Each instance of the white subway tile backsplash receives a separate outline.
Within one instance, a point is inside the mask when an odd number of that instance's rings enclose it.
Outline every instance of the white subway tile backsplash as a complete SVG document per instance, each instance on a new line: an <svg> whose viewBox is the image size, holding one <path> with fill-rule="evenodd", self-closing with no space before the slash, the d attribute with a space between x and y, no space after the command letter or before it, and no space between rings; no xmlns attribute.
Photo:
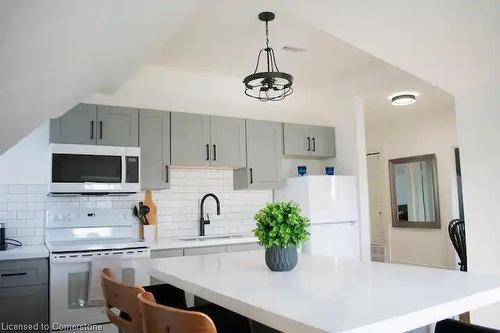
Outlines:
<svg viewBox="0 0 500 333"><path fill-rule="evenodd" d="M8 220L7 223L7 228L10 229L12 228L17 229L21 229L26 227L26 221L24 220Z"/></svg>
<svg viewBox="0 0 500 333"><path fill-rule="evenodd" d="M37 202L35 203L27 203L26 206L26 210L36 211L43 210L47 207L46 206L45 202Z"/></svg>
<svg viewBox="0 0 500 333"><path fill-rule="evenodd" d="M225 170L171 169L171 189L153 192L153 198L158 207L158 231L159 237L185 237L196 236L199 231L199 211L200 201L204 194L211 192L217 195L221 202L221 216L216 216L215 201L210 198L206 200L205 212L210 214L211 223L206 226L206 234L250 232L255 226L253 218L256 212L272 199L272 191L233 191L233 176L231 170ZM99 196L55 197L47 196L48 185L14 185L0 185L0 222L7 224L7 236L18 239L25 244L40 244L44 242L45 210L56 208L80 208L84 209L101 208L131 208L140 201L144 200L144 193L138 193L127 196Z"/></svg>
<svg viewBox="0 0 500 333"><path fill-rule="evenodd" d="M6 203L7 202L16 202L16 196L10 194L4 193L2 194L0 194L0 202Z"/></svg>
<svg viewBox="0 0 500 333"><path fill-rule="evenodd" d="M8 188L8 193L14 193L12 194L19 193L26 193L27 191L27 185L9 185Z"/></svg>
<svg viewBox="0 0 500 333"><path fill-rule="evenodd" d="M30 193L42 194L46 195L46 194L48 191L48 185L28 185L27 188L27 192Z"/></svg>
<svg viewBox="0 0 500 333"><path fill-rule="evenodd" d="M35 219L36 213L32 211L18 211L16 214L16 218L19 219Z"/></svg>
<svg viewBox="0 0 500 333"><path fill-rule="evenodd" d="M9 202L7 205L7 210L10 211L26 210L26 203L20 202Z"/></svg>
<svg viewBox="0 0 500 333"><path fill-rule="evenodd" d="M35 236L35 228L18 228L17 231L17 236L20 237Z"/></svg>
<svg viewBox="0 0 500 333"><path fill-rule="evenodd" d="M109 209L113 206L111 201L99 201L101 202L96 202L96 208L101 209Z"/></svg>

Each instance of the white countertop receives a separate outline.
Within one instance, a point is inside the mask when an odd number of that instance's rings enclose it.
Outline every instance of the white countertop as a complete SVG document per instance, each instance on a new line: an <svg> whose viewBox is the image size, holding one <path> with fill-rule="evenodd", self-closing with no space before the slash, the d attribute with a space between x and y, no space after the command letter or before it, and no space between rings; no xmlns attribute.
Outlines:
<svg viewBox="0 0 500 333"><path fill-rule="evenodd" d="M154 251L155 250L180 249L188 248L203 247L223 245L241 244L250 243L254 243L258 242L257 238L252 235L239 235L238 237L228 238L210 238L211 236L202 240L194 240L172 239L159 239L154 243L150 244L150 250Z"/></svg>
<svg viewBox="0 0 500 333"><path fill-rule="evenodd" d="M274 328L288 333L323 332L403 332L430 324L448 317L500 301L500 280L498 276L484 276L456 271L414 266L379 263L365 263L358 261L300 254L298 266L291 272L271 272L264 263L264 251L255 251L157 259L152 259L150 263L152 276Z"/></svg>
<svg viewBox="0 0 500 333"><path fill-rule="evenodd" d="M22 245L24 246L18 247L10 246L6 251L0 251L0 261L5 260L27 259L44 258L49 258L49 252L45 245Z"/></svg>

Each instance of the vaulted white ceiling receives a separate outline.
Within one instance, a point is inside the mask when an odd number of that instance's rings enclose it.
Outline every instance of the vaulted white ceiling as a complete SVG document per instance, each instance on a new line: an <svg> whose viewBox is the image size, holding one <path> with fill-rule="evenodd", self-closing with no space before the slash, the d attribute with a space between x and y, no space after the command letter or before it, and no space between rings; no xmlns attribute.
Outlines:
<svg viewBox="0 0 500 333"><path fill-rule="evenodd" d="M114 94L96 94L85 101L90 102L190 112L195 112L321 124L329 123L334 125L344 111L345 101L361 95L365 100L369 118L383 118L397 111L386 98L389 94L402 90L415 90L421 93L418 103L409 108L416 112L428 108L452 104L453 97L440 89L355 47L295 16L274 2L255 0L244 5L235 0L219 0L216 7L212 2L203 2L188 16L151 65L145 67L129 80ZM265 25L256 18L259 12L267 9L276 10L276 19L270 23L270 42L275 51L280 69L293 74L295 93L280 103L262 103L250 99L243 94L242 78L254 71L258 51L265 46ZM284 50L285 46L301 48L303 52L292 52Z"/></svg>
<svg viewBox="0 0 500 333"><path fill-rule="evenodd" d="M1 0L0 8L0 154L48 118L58 116L85 97L97 91L114 91L137 70L154 57L183 20L197 4L196 0L173 1L157 0L140 1L130 0L49 0L39 1L35 0L15 1Z"/></svg>

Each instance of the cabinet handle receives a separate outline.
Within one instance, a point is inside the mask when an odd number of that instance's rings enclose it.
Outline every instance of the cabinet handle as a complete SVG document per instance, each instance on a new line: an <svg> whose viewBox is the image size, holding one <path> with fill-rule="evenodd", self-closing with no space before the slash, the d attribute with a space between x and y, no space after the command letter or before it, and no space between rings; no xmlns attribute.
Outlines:
<svg viewBox="0 0 500 333"><path fill-rule="evenodd" d="M165 177L166 181L164 182L169 183L169 167L167 164L165 167Z"/></svg>
<svg viewBox="0 0 500 333"><path fill-rule="evenodd" d="M210 155L209 148L210 150L209 145L210 144L206 144L206 160L208 161L210 160L210 156L208 155Z"/></svg>
<svg viewBox="0 0 500 333"><path fill-rule="evenodd" d="M0 275L3 277L20 276L24 276L28 274L27 272L21 272L17 273L4 273Z"/></svg>
<svg viewBox="0 0 500 333"><path fill-rule="evenodd" d="M216 161L216 155L217 157L216 152L216 145L213 145L213 161Z"/></svg>
<svg viewBox="0 0 500 333"><path fill-rule="evenodd" d="M94 138L94 122L92 119L90 122L90 139L93 140Z"/></svg>
<svg viewBox="0 0 500 333"><path fill-rule="evenodd" d="M250 184L253 184L253 169L251 168L249 169L250 175Z"/></svg>
<svg viewBox="0 0 500 333"><path fill-rule="evenodd" d="M312 151L315 152L316 150L315 138L313 136L312 140L313 146Z"/></svg>
<svg viewBox="0 0 500 333"><path fill-rule="evenodd" d="M311 138L309 137L307 137L307 151L311 151Z"/></svg>
<svg viewBox="0 0 500 333"><path fill-rule="evenodd" d="M99 121L99 125L100 129L99 139L102 140L103 136L103 121Z"/></svg>

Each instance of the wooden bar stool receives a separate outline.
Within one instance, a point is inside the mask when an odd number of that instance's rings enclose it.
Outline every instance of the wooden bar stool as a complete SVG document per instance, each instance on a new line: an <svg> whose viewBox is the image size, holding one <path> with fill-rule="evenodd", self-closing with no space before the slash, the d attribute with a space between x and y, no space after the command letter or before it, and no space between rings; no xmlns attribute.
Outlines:
<svg viewBox="0 0 500 333"><path fill-rule="evenodd" d="M181 310L157 304L153 294L149 292L144 292L135 296L138 298L143 322L143 333L150 333L217 333L214 323L208 316L200 312Z"/></svg>
<svg viewBox="0 0 500 333"><path fill-rule="evenodd" d="M110 269L106 268L101 272L101 284L103 291L105 308L108 319L120 329L124 333L142 333L142 321L140 313L139 304L137 301L137 295L145 291L143 288L135 286L127 286L117 281L113 273Z"/></svg>

